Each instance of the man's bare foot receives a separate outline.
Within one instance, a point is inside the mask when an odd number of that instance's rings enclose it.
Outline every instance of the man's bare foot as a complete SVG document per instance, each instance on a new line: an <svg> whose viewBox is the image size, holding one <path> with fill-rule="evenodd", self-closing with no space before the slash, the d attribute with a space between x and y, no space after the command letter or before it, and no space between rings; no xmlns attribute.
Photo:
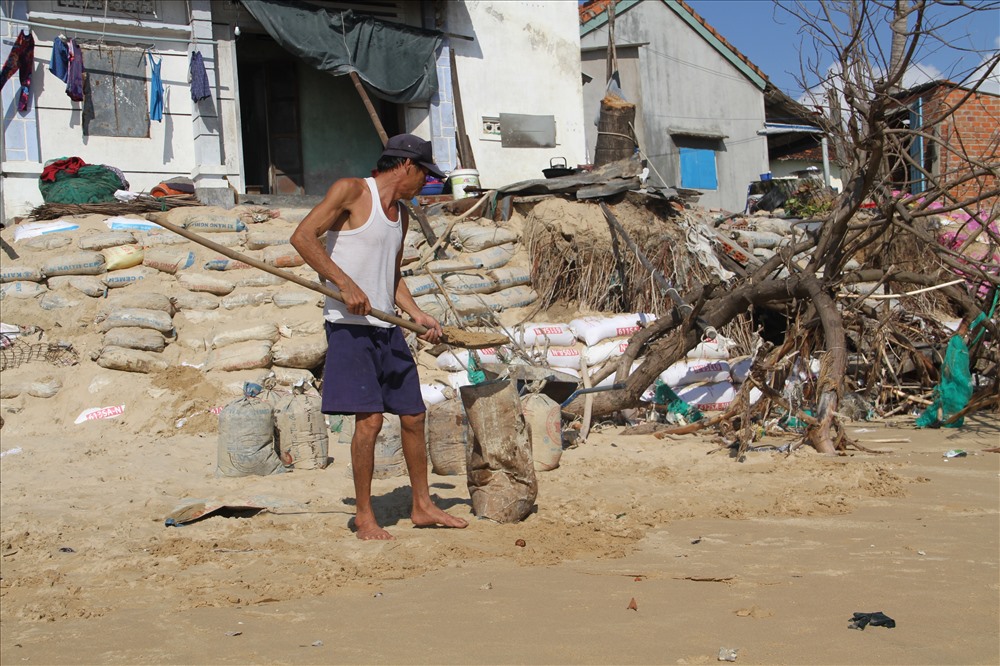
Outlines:
<svg viewBox="0 0 1000 666"><path fill-rule="evenodd" d="M420 508L414 507L411 513L411 519L414 525L418 527L423 527L438 526L450 528L464 528L468 526L467 521L458 517L452 516L433 504L428 505L430 506Z"/></svg>
<svg viewBox="0 0 1000 666"><path fill-rule="evenodd" d="M373 521L360 523L355 519L356 537L360 540L393 540L396 538Z"/></svg>

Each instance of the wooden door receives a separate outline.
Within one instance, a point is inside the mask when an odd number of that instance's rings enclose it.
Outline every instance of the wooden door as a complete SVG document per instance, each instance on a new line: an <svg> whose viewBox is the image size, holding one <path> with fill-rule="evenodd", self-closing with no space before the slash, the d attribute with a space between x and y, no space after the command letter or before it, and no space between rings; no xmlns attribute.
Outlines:
<svg viewBox="0 0 1000 666"><path fill-rule="evenodd" d="M294 60L266 63L265 73L267 136L269 167L269 189L272 194L291 195L305 194L300 124L297 65Z"/></svg>

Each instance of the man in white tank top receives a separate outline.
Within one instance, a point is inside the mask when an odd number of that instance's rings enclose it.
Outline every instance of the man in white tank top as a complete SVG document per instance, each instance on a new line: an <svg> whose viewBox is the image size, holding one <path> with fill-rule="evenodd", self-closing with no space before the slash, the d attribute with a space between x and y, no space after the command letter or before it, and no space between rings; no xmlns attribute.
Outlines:
<svg viewBox="0 0 1000 666"><path fill-rule="evenodd" d="M396 306L429 331L420 338L436 343L443 333L439 323L419 308L400 276L401 246L409 224L405 208L396 202L417 196L429 174L444 178L433 162L430 143L408 133L390 138L378 163L374 178L344 178L333 184L320 204L303 219L291 237L291 244L322 279L333 283L343 295L343 303L328 298L324 310L328 344L323 380L323 413L355 415L355 432L350 446L356 497L355 527L358 539L393 539L377 522L371 506L371 484L374 467L374 447L386 412L399 415L403 450L412 488L411 518L415 526L467 527L467 521L444 512L432 502L429 491L424 433L424 412L416 366L399 328L369 315L373 308L391 313ZM318 239L326 233L326 246Z"/></svg>

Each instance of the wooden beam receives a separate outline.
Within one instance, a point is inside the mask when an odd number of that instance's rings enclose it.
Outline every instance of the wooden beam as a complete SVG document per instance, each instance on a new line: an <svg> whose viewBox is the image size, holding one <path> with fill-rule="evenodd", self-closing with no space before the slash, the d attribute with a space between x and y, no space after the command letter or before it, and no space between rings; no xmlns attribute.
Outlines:
<svg viewBox="0 0 1000 666"><path fill-rule="evenodd" d="M349 75L366 109L384 147L388 141L388 137L382 124L380 119L377 114L369 96L356 72L352 71Z"/></svg>

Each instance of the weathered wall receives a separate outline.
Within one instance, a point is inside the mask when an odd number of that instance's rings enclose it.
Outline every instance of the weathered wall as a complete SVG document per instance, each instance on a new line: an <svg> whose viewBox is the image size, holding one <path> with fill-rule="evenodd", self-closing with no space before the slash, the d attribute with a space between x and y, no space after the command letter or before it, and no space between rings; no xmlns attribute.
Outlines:
<svg viewBox="0 0 1000 666"><path fill-rule="evenodd" d="M644 0L621 12L616 18L616 43L638 46L640 82L635 88L623 80L626 96L641 97L644 126L639 136L641 149L651 161L651 179L655 183L657 171L669 186L680 186L679 153L675 136L680 133L721 135L716 157L718 190L705 190L698 204L738 211L744 207L748 183L768 170L766 139L755 133L765 125L763 91L661 0ZM600 57L585 59L584 71L595 79L590 85L603 89L606 80L605 63ZM606 23L583 36L580 44L584 50L606 48L608 36ZM589 121L586 125L588 147L596 142L596 128Z"/></svg>
<svg viewBox="0 0 1000 666"><path fill-rule="evenodd" d="M169 42L158 38L190 38L191 32L185 3L162 3L163 13L159 21L143 21L141 28L132 20L109 17L105 30L131 36L105 38L106 45L130 47L136 59L144 58L141 45L153 44L156 58L162 58L161 73L164 89L163 122L150 121L148 136L133 138L83 135L82 120L84 102L73 102L65 93L65 84L48 71L53 41L60 33L73 37L73 27L101 30L102 16L55 14L55 3L39 2L0 5L4 18L64 23L58 28L30 27L35 43L31 108L26 115L17 111L15 82L3 87L4 134L3 179L4 215L8 218L23 214L43 202L36 183L46 161L66 156L78 156L88 163L112 165L124 171L133 191L147 190L168 177L179 176L196 177L198 169L211 162L196 153L195 134L212 135L202 146L215 142L230 122L236 127L230 74L222 78L211 99L202 102L202 117L196 121L188 84L189 46L183 42ZM217 146L213 157L227 157L225 165L215 167L219 180L227 171L234 179L239 173L238 161ZM5 59L13 39L21 26L5 19L2 55ZM201 44L211 83L215 84L215 48L210 44ZM100 36L78 34L81 45L98 45ZM148 105L150 67L145 64L147 111ZM192 10L205 12L205 0L192 3Z"/></svg>
<svg viewBox="0 0 1000 666"><path fill-rule="evenodd" d="M971 170L968 160L990 163L995 166L1000 145L1000 97L984 93L969 94L966 90L940 87L928 92L925 98L924 115L926 124L934 118L946 114L948 109L958 106L954 113L930 131L935 132L950 149L940 148L934 166L935 173L947 183L957 183L949 190L949 194L956 202L981 197L983 192L996 190L997 180L995 176L983 176L973 179L966 179ZM987 210L996 205L1000 198L993 196L982 200L981 208Z"/></svg>
<svg viewBox="0 0 1000 666"><path fill-rule="evenodd" d="M542 169L547 168L552 157L565 157L570 165L586 162L577 4L572 2L446 2L447 16L445 30L475 37L475 42L450 40L455 52L464 117L482 184L488 187L500 186L525 179L542 177ZM503 113L555 116L557 146L553 148L504 148L499 141L482 139L482 116L495 117Z"/></svg>

